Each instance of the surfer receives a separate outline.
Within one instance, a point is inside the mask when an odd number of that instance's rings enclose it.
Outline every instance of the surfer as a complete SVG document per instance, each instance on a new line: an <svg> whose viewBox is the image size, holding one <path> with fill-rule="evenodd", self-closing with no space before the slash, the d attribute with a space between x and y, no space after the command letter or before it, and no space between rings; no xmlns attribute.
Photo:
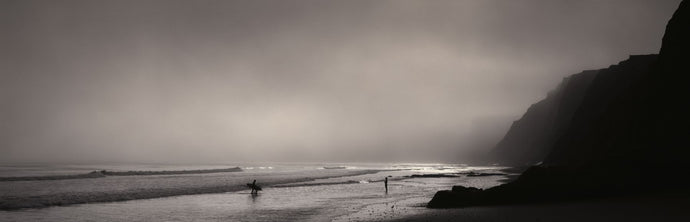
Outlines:
<svg viewBox="0 0 690 222"><path fill-rule="evenodd" d="M258 194L258 191L262 190L262 188L260 186L256 185L256 180L254 180L252 184L248 183L247 186L251 188L251 193L254 194Z"/></svg>

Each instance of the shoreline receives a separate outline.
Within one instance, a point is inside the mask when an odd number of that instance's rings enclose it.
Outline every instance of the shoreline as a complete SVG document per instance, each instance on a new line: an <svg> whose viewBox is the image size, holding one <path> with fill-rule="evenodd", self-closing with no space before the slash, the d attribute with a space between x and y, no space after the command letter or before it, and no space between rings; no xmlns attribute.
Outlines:
<svg viewBox="0 0 690 222"><path fill-rule="evenodd" d="M90 203L102 203L190 195L220 193L246 190L244 178L233 177L239 172L220 172L222 173L202 174L148 175L141 175L121 176L58 180L35 180L13 181L0 181L0 210L5 211L11 211L25 209L32 209ZM361 170L351 171L331 170L327 175L311 177L294 177L271 179L266 175L242 175L256 178L260 181L262 186L269 187L276 185L311 181L315 180L342 177L362 175L377 173L382 170ZM51 187L58 187L62 190L50 192ZM24 191L24 193L16 193L11 191ZM175 184L183 184L186 186L175 186ZM163 187L155 187L160 184Z"/></svg>
<svg viewBox="0 0 690 222"><path fill-rule="evenodd" d="M465 166L411 167L399 168L387 166L375 169L357 166L352 169L338 169L326 170L310 166L304 167L300 166L295 168L276 167L268 169L247 170L242 172L203 174L111 176L77 180L52 180L0 182L0 208L0 216L16 220L50 221L55 215L70 221L76 217L107 221L120 221L122 214L136 221L147 221L154 218L164 218L183 221L195 219L222 220L234 221L249 218L253 221L274 221L280 219L293 219L297 221L364 221L396 219L431 211L423 206L439 190L458 184L488 188L501 184L510 175L502 173L505 168L484 166ZM251 195L245 184L255 179L265 188L259 195ZM384 191L383 178L389 178L389 192Z"/></svg>

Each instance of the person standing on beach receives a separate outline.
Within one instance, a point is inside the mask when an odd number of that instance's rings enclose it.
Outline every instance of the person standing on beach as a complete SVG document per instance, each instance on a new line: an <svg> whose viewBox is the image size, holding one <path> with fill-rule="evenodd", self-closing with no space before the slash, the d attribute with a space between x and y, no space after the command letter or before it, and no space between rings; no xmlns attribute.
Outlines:
<svg viewBox="0 0 690 222"><path fill-rule="evenodd" d="M388 177L385 177L384 183L386 194L388 191Z"/></svg>
<svg viewBox="0 0 690 222"><path fill-rule="evenodd" d="M249 184L246 185L251 188L251 194L256 194L254 193L258 194L258 190L260 189L258 189L256 184L256 180L254 180L253 183Z"/></svg>

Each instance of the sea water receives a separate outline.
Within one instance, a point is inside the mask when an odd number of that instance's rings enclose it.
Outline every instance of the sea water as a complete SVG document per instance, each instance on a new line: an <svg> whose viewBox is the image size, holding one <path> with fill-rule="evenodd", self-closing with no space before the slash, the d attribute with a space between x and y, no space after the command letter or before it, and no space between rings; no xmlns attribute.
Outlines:
<svg viewBox="0 0 690 222"><path fill-rule="evenodd" d="M507 177L501 175L478 177L468 177L461 174L471 172L498 172L503 168L492 166L470 166L458 164L434 164L310 163L239 163L214 165L137 165L128 164L100 165L7 165L0 168L0 177L17 176L61 175L67 173L87 173L94 170L125 171L156 171L218 169L240 166L244 171L235 172L186 175L112 176L97 178L44 181L0 181L0 203L17 197L38 196L48 203L55 198L60 202L64 198L87 198L92 195L102 202L13 210L0 212L0 220L5 221L364 221L394 219L428 211L424 206L438 190L449 189L454 185L461 185L486 188L498 185ZM257 194L251 194L244 184L255 180L265 188ZM230 186L229 192L215 193L212 188ZM169 191L187 193L204 192L204 194L180 195L167 195ZM412 177L412 175L450 175L458 177ZM388 178L388 192L384 189L383 178ZM134 200L119 201L122 195Z"/></svg>

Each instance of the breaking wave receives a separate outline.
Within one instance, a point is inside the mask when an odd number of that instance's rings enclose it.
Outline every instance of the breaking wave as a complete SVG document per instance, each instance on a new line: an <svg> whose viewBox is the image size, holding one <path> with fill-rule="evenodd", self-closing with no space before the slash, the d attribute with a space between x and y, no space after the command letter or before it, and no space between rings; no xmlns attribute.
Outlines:
<svg viewBox="0 0 690 222"><path fill-rule="evenodd" d="M248 188L241 183L248 181L258 175L216 175L203 177L182 175L171 177L107 177L99 170L88 174L100 175L107 178L90 181L79 181L75 180L70 182L78 191L67 191L61 190L38 195L30 192L17 194L9 192L0 192L0 210L15 210L25 208L35 208L99 202L108 202L176 196L240 191ZM327 175L307 177L285 175L278 179L263 178L261 185L265 187L279 187L283 184L305 182L324 179L370 174L380 172L376 170L359 170ZM32 190L42 190L59 182L44 178L65 178L58 176L43 176L39 177L49 181L17 181L0 183L0 188L11 190L19 186ZM159 171L154 174L150 173L156 171L138 171L120 172L116 176L127 175L135 175L188 174L192 172L219 172L226 169L212 170ZM134 184L125 189L118 188L118 184ZM229 168L233 172L237 168ZM174 184L179 182L179 186ZM306 186L302 184L296 186Z"/></svg>
<svg viewBox="0 0 690 222"><path fill-rule="evenodd" d="M78 179L99 178L107 176L137 176L160 175L168 175L191 174L205 174L210 173L233 172L240 172L243 170L238 167L234 167L235 168L215 169L187 170L156 171L105 171L107 170L94 171L85 174L65 175L36 176L3 177L0 177L0 181L23 181L46 180L55 180Z"/></svg>

